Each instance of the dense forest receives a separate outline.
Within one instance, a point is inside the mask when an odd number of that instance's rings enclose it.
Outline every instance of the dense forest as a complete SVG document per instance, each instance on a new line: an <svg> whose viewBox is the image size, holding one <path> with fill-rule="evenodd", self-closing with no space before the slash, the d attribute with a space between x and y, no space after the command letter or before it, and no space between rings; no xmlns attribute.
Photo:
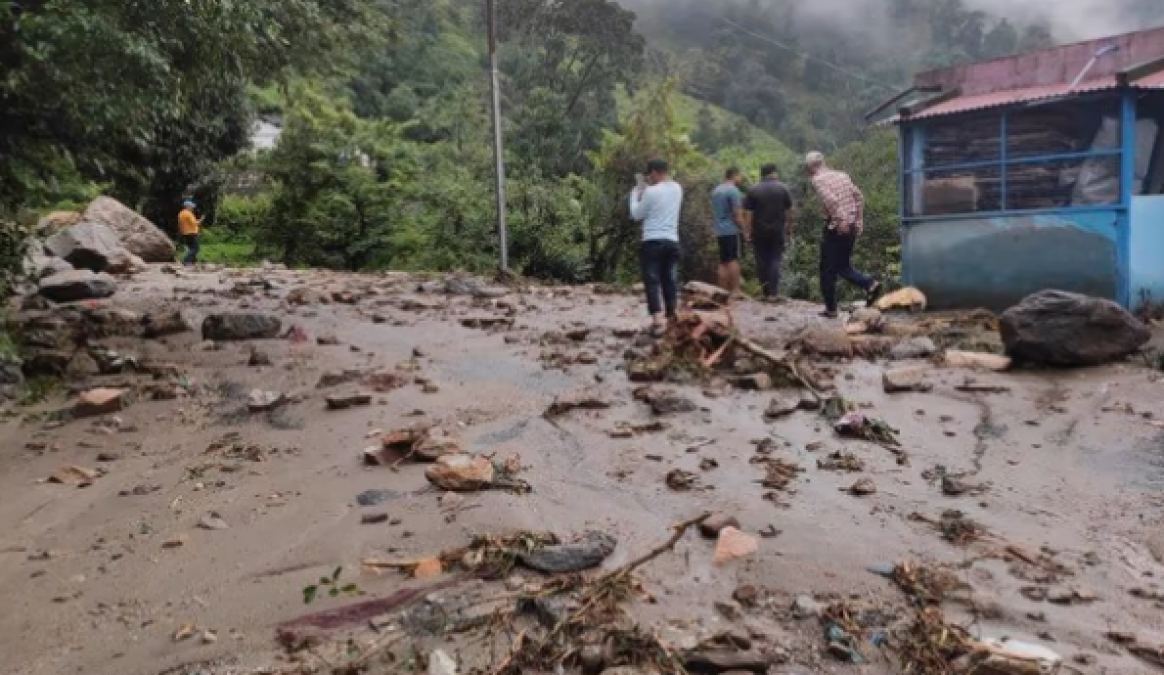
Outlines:
<svg viewBox="0 0 1164 675"><path fill-rule="evenodd" d="M181 198L193 194L208 215L205 252L213 260L242 264L263 258L289 263L357 270L388 268L488 271L497 265L483 3L475 0L176 0L21 0L0 7L0 270L18 270L24 232L47 210L77 208L99 193L114 196L172 232ZM512 268L521 275L572 282L629 279L636 229L626 217L624 195L649 156L670 158L689 194L683 227L688 253L686 274L705 272L707 193L725 166L738 163L752 176L763 161L776 161L799 190L795 156L819 148L855 175L870 197L872 229L861 263L892 274L896 237L895 144L889 132L869 132L860 114L901 87L919 69L1046 46L1056 41L1055 24L994 16L961 0L834 0L812 7L794 0L498 0ZM282 130L272 150L251 151L249 138L259 118ZM1127 0L1145 25L1164 20L1157 3ZM811 266L812 237L793 254L795 268ZM801 296L814 292L806 277L793 285ZM811 202L803 228L815 228Z"/></svg>

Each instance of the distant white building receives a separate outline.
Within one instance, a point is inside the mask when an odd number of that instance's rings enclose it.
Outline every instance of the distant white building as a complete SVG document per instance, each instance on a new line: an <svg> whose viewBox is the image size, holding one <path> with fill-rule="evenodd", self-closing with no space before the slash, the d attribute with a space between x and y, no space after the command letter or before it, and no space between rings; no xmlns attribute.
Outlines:
<svg viewBox="0 0 1164 675"><path fill-rule="evenodd" d="M252 149L258 151L269 150L274 148L282 131L281 127L267 120L258 120L255 125L251 137L251 143Z"/></svg>

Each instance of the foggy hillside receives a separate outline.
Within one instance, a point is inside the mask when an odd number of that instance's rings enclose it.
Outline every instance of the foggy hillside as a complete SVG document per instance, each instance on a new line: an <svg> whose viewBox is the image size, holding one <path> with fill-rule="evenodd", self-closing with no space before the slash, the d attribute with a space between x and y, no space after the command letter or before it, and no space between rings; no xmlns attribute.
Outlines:
<svg viewBox="0 0 1164 675"><path fill-rule="evenodd" d="M1021 3L1010 0L964 0L966 9L981 11L999 18L1004 17L1021 24L1037 21L1045 23L1063 40L1084 39L1125 32L1164 24L1164 3L1159 0L1027 0ZM886 28L885 24L891 19L896 7L906 4L898 0L816 0L811 3L795 3L798 16L823 20L856 33L867 33L871 25ZM731 2L720 0L697 0L693 3L676 2L672 0L619 0L626 8L649 12L665 7L695 3L703 11L713 13ZM766 10L783 5L792 5L781 0L750 0L736 4ZM939 0L932 3L935 7L945 4Z"/></svg>
<svg viewBox="0 0 1164 675"><path fill-rule="evenodd" d="M678 77L687 93L740 115L794 147L838 148L866 133L860 113L907 86L916 72L955 63L999 57L1090 37L1164 25L1164 0L940 0L816 0L810 4L798 0L618 0L625 7L637 13L636 28L646 36L662 69Z"/></svg>

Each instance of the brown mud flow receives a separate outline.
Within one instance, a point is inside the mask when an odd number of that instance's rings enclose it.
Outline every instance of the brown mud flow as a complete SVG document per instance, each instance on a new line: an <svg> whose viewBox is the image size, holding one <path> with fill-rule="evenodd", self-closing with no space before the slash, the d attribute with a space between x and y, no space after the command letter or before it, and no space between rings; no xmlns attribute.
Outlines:
<svg viewBox="0 0 1164 675"><path fill-rule="evenodd" d="M1012 369L1001 351L998 320L988 313L897 315L858 310L844 322L820 320L813 305L740 302L725 311L707 289L696 289L681 325L661 342L646 337L640 298L600 288L500 287L470 280L263 270L177 270L152 265L106 300L20 313L23 331L38 338L27 359L65 384L26 406L12 405L0 432L0 589L0 652L10 673L453 673L650 672L896 673L1158 672L1164 640L1160 485L1164 482L1164 425L1159 374L1137 358L1083 370Z"/></svg>

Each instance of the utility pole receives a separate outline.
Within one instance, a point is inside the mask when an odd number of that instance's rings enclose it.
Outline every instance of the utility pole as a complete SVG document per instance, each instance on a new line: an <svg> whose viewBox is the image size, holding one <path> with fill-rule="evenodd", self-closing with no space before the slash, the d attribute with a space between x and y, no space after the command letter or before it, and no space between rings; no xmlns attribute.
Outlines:
<svg viewBox="0 0 1164 675"><path fill-rule="evenodd" d="M486 0L486 16L488 27L488 42L491 84L492 110L492 118L494 138L495 178L495 191L497 218L497 224L500 252L500 270L504 273L509 272L508 255L506 201L506 188L504 158L504 143L500 102L500 90L497 48L497 36L495 16L495 0Z"/></svg>

